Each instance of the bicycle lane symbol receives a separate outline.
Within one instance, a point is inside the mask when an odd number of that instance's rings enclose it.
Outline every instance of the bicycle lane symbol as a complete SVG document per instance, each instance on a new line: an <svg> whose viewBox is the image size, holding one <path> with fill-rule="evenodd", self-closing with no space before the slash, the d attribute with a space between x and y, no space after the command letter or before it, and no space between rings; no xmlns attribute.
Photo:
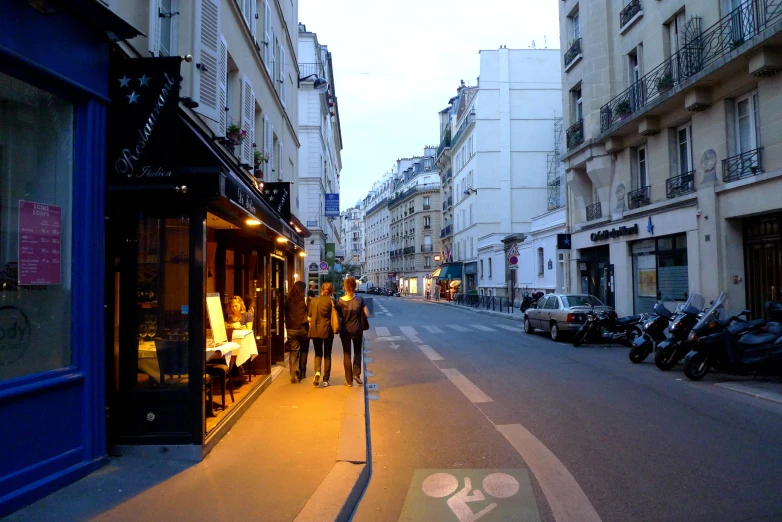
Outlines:
<svg viewBox="0 0 782 522"><path fill-rule="evenodd" d="M527 470L416 470L400 520L457 520L461 522L488 522L492 520L521 520L540 521Z"/></svg>

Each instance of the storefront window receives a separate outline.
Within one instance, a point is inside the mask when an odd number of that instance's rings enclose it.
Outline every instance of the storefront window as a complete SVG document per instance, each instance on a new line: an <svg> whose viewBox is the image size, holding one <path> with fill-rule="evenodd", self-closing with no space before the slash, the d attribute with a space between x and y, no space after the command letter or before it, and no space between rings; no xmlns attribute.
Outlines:
<svg viewBox="0 0 782 522"><path fill-rule="evenodd" d="M644 240L632 244L634 281L634 313L651 312L656 301L664 296L683 301L688 297L688 279L686 234L661 238Z"/></svg>
<svg viewBox="0 0 782 522"><path fill-rule="evenodd" d="M58 97L4 74L0 73L0 381L69 366L72 360L71 349L72 284L71 280L72 236L71 232L73 155L73 106Z"/></svg>

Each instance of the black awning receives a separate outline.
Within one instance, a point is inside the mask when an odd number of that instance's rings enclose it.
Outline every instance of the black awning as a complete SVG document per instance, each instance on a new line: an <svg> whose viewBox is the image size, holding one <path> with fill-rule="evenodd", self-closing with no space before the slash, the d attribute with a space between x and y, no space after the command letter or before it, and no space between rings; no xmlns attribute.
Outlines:
<svg viewBox="0 0 782 522"><path fill-rule="evenodd" d="M462 264L460 263L458 264L445 264L441 266L441 270L438 279L443 280L447 280L462 279Z"/></svg>
<svg viewBox="0 0 782 522"><path fill-rule="evenodd" d="M146 36L144 33L134 27L112 11L100 1L96 0L53 0L58 7L70 13L95 29L105 31L109 40L124 40L131 39L137 36Z"/></svg>

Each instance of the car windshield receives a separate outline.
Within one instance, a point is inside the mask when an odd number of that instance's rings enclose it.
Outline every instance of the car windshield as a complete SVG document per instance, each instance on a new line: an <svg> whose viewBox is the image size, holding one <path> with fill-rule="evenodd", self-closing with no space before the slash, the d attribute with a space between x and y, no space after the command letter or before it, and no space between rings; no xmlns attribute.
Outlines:
<svg viewBox="0 0 782 522"><path fill-rule="evenodd" d="M566 303L566 307L587 306L605 306L600 300L593 296L589 295L569 295L563 297Z"/></svg>

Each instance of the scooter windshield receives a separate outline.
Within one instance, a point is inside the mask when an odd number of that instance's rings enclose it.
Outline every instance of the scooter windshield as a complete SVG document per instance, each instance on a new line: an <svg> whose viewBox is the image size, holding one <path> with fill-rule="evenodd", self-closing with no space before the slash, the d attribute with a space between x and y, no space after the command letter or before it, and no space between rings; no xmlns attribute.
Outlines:
<svg viewBox="0 0 782 522"><path fill-rule="evenodd" d="M697 294L690 294L687 300L682 307L681 310L682 311L689 314L695 314L699 313L703 310L705 303L705 299L701 295Z"/></svg>
<svg viewBox="0 0 782 522"><path fill-rule="evenodd" d="M709 324L719 316L720 312L724 307L728 298L728 294L725 292L721 292L717 299L713 302L711 306L703 315L693 328L692 331L697 331Z"/></svg>

